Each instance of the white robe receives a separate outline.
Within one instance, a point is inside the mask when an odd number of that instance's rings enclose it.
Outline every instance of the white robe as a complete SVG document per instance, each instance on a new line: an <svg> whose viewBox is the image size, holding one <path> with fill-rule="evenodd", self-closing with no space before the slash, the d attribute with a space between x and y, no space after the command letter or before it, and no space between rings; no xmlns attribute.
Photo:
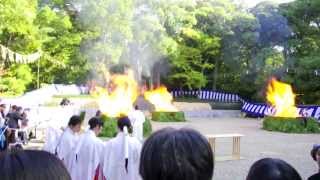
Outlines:
<svg viewBox="0 0 320 180"><path fill-rule="evenodd" d="M58 142L60 139L62 133L63 133L61 129L59 129L52 127L48 127L46 130L45 143L43 147L43 150L49 152L53 154L55 153L55 149L57 146Z"/></svg>
<svg viewBox="0 0 320 180"><path fill-rule="evenodd" d="M143 124L145 121L145 116L142 111L138 110L134 110L134 111L130 113L129 118L132 124L133 128L133 136L137 138L140 142L143 142Z"/></svg>
<svg viewBox="0 0 320 180"><path fill-rule="evenodd" d="M128 164L127 168L129 173L127 173L125 168L124 145L124 133L119 132L116 137L108 141L105 146L102 156L103 173L104 177L108 180L141 180L139 172L139 166L141 147L141 143L134 137L128 137L128 153L129 155L128 160Z"/></svg>
<svg viewBox="0 0 320 180"><path fill-rule="evenodd" d="M69 173L71 172L72 163L73 157L77 143L79 139L78 135L75 133L68 127L69 128L66 128L59 139L56 147L55 150L57 152L57 156L62 160Z"/></svg>
<svg viewBox="0 0 320 180"><path fill-rule="evenodd" d="M95 176L97 168L99 167L101 160L100 160L104 145L103 141L96 137L95 133L91 130L88 130L86 133L81 136L78 144L75 151L71 173L70 173L73 180L93 180Z"/></svg>

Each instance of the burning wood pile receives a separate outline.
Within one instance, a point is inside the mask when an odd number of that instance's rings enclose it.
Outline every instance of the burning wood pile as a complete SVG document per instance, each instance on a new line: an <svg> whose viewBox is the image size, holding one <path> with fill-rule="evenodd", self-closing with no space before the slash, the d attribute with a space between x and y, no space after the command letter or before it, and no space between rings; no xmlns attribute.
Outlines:
<svg viewBox="0 0 320 180"><path fill-rule="evenodd" d="M295 104L295 98L296 96L293 91L291 86L289 84L283 83L279 81L274 78L272 78L269 83L267 89L267 95L266 97L268 102L275 109L274 113L264 119L263 124L263 129L271 131L277 131L289 133L320 133L320 127L316 120L312 118L307 117L304 113L300 114L298 109Z"/></svg>
<svg viewBox="0 0 320 180"><path fill-rule="evenodd" d="M127 115L133 110L133 106L139 97L143 96L145 100L154 106L154 112L177 112L178 110L174 107L172 103L173 99L172 95L170 94L165 86L161 86L155 89L149 90L140 90L143 89L139 87L138 84L134 78L134 75L132 71L129 71L123 74L115 74L111 76L108 86L104 88L100 87L96 87L92 94L96 99L99 108L101 112L109 117L117 117L123 115Z"/></svg>
<svg viewBox="0 0 320 180"><path fill-rule="evenodd" d="M270 103L275 109L275 113L271 116L279 117L283 117L294 118L299 117L299 114L298 109L295 105L295 99L296 95L293 92L292 88L289 84L283 83L277 80L275 79L277 78L272 78L269 83L267 89L267 96L266 96L268 103Z"/></svg>

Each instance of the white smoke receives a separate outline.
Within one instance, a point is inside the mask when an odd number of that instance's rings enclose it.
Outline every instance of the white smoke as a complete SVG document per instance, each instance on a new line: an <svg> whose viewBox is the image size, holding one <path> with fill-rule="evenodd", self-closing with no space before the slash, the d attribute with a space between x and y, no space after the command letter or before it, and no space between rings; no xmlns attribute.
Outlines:
<svg viewBox="0 0 320 180"><path fill-rule="evenodd" d="M161 21L147 1L139 1L129 0L125 3L118 0L111 0L107 1L101 0L70 0L68 6L76 11L76 18L80 25L82 27L90 32L98 32L94 38L84 41L82 47L82 52L89 60L94 67L107 68L109 68L113 65L118 64L128 64L134 69L137 79L140 80L142 76L148 77L152 76L152 71L154 64L164 59L166 54L165 49L165 44L161 42L168 37ZM93 74L101 74L101 70L98 70L99 72ZM94 68L95 72L98 68Z"/></svg>

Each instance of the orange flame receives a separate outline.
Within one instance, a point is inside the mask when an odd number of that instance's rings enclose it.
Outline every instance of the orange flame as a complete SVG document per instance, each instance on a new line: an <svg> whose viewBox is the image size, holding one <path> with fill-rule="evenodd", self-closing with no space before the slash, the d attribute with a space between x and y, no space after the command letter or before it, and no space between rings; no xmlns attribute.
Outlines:
<svg viewBox="0 0 320 180"><path fill-rule="evenodd" d="M162 86L161 86L158 88L153 90L147 91L144 94L145 99L155 106L155 111L162 112L175 112L178 110L173 106L172 102L173 98L171 94L168 92L166 87Z"/></svg>
<svg viewBox="0 0 320 180"><path fill-rule="evenodd" d="M292 87L288 84L286 84L276 80L275 78L272 78L268 85L267 90L267 100L271 105L275 107L276 111L277 112L273 116L280 117L298 117L299 115L298 110L295 105L295 96L296 96L293 92Z"/></svg>
<svg viewBox="0 0 320 180"><path fill-rule="evenodd" d="M111 83L109 86L109 90L108 90L104 88L97 88L93 95L97 97L98 106L99 104L99 109L105 114L110 117L118 117L122 115L128 115L129 112L132 111L133 107L133 103L134 103L138 96L138 87L136 82L132 73L128 73L123 75L118 74L114 75L111 76Z"/></svg>

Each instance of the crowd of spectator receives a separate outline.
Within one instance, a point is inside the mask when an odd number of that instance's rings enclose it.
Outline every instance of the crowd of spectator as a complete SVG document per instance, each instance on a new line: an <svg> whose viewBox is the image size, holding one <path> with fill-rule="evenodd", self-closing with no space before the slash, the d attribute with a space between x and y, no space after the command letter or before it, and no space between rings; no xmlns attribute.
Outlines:
<svg viewBox="0 0 320 180"><path fill-rule="evenodd" d="M206 138L198 131L184 128L180 129L166 128L156 131L140 145L140 141L129 135L132 131L132 127L128 117L122 117L118 119L118 127L119 131L117 136L107 141L103 141L97 137L101 131L104 123L98 116L94 117L89 120L89 130L77 138L74 135L80 132L81 121L79 116L74 116L70 119L68 128L66 128L60 140L51 153L43 151L25 150L15 148L10 150L6 150L0 153L0 177L4 180L18 180L22 179L27 180L68 180L73 179L82 180L93 179L122 180L126 179L131 180L209 180L214 179L214 156L210 145ZM249 170L246 180L300 180L302 179L297 170L292 166L286 162L280 159L268 158L264 158L255 162ZM4 121L3 125L15 129L24 125L18 122L27 120L20 107L11 107L10 112L6 114L2 111L3 105L0 105L0 113ZM311 151L311 157L318 165L319 171L307 179L309 180L320 180L320 145L314 145Z"/></svg>
<svg viewBox="0 0 320 180"><path fill-rule="evenodd" d="M12 146L26 144L28 140L34 136L31 131L28 131L28 123L29 121L28 116L28 112L31 110L28 108L23 108L19 106L13 105L9 107L8 108L6 104L0 104L0 151L2 151L8 148L9 148L11 144Z"/></svg>

